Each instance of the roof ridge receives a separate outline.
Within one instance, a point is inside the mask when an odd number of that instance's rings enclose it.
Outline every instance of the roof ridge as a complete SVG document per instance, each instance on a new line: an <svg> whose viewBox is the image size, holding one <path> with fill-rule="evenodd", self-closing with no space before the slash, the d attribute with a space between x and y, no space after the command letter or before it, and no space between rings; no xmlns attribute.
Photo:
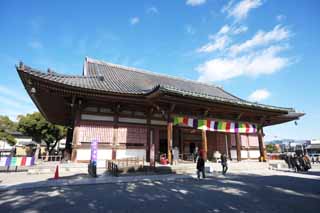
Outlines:
<svg viewBox="0 0 320 213"><path fill-rule="evenodd" d="M168 78L190 82L207 86L209 86L221 89L222 90L225 92L226 91L222 89L221 86L216 85L202 82L185 78L168 75L167 74L157 73L149 70L132 67L116 64L113 63L100 60L91 58L90 57L86 57L85 60L86 63L94 63L104 65L108 65L113 67L120 68L126 70L134 71L135 72L139 72L144 74L148 74L156 76L166 77ZM238 98L237 96L236 98Z"/></svg>
<svg viewBox="0 0 320 213"><path fill-rule="evenodd" d="M236 102L242 102L247 105L250 105L259 107L263 107L276 109L287 110L293 110L293 108L284 107L280 107L272 105L259 103L257 102L253 102L242 99L238 100L235 100L228 98L216 96L204 93L195 92L181 89L178 89L169 85L157 85L161 88L168 89L173 89L177 91L181 91L186 92L192 94L196 94L205 97L211 97L217 99L223 100L235 103Z"/></svg>
<svg viewBox="0 0 320 213"><path fill-rule="evenodd" d="M60 77L77 78L97 78L101 77L99 75L87 76L78 75L72 74L65 74L57 72L51 69L50 68L49 73L47 70L47 72L40 69L38 69L25 65L24 66L22 69L17 66L15 67L23 71L32 72L36 72L36 73L48 75Z"/></svg>

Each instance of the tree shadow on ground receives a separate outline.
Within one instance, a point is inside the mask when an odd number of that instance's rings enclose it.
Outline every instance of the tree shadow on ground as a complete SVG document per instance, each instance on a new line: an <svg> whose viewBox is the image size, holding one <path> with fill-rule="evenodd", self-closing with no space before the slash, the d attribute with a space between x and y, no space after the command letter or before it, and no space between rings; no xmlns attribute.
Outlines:
<svg viewBox="0 0 320 213"><path fill-rule="evenodd" d="M223 176L218 173L213 176L202 180L192 179L179 179L172 181L152 181L147 179L141 182L70 186L28 189L20 190L10 190L0 192L1 199L0 206L1 211L6 212L32 211L39 212L157 212L299 212L303 211L308 212L318 212L320 199L320 185L319 180L286 176L235 175L229 175Z"/></svg>

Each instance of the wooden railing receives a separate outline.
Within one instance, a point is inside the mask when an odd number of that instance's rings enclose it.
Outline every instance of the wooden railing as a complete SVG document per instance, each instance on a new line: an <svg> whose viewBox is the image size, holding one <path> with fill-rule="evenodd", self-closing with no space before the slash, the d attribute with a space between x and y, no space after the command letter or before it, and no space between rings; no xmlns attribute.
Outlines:
<svg viewBox="0 0 320 213"><path fill-rule="evenodd" d="M180 153L179 156L179 160L193 161L194 159L194 154L192 153ZM163 153L165 154L160 154L159 157L159 159L163 158L167 158L167 154Z"/></svg>
<svg viewBox="0 0 320 213"><path fill-rule="evenodd" d="M122 170L131 167L144 167L145 165L145 158L131 157L132 158L128 158L113 160L107 160L106 162L108 170L109 171L111 175L118 176L118 175L121 169Z"/></svg>
<svg viewBox="0 0 320 213"><path fill-rule="evenodd" d="M110 171L110 174L114 176L118 176L118 168L117 164L111 161L107 161L107 168L109 173Z"/></svg>

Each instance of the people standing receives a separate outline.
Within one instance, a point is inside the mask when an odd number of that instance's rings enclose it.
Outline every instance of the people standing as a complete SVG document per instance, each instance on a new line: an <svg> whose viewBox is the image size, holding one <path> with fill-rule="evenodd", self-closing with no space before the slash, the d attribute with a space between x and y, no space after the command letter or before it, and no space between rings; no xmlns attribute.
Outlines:
<svg viewBox="0 0 320 213"><path fill-rule="evenodd" d="M205 163L202 155L200 155L197 160L197 175L199 180L200 178L200 171L202 174L202 178L205 178Z"/></svg>
<svg viewBox="0 0 320 213"><path fill-rule="evenodd" d="M222 170L222 174L225 175L228 169L227 162L227 158L225 154L223 153L221 156L221 160Z"/></svg>
<svg viewBox="0 0 320 213"><path fill-rule="evenodd" d="M194 160L193 158L194 162L197 162L197 160L199 153L198 154L199 150L198 152L198 147L195 147L193 154Z"/></svg>
<svg viewBox="0 0 320 213"><path fill-rule="evenodd" d="M178 147L175 147L173 150L173 164L176 165L178 164L179 156L179 151Z"/></svg>

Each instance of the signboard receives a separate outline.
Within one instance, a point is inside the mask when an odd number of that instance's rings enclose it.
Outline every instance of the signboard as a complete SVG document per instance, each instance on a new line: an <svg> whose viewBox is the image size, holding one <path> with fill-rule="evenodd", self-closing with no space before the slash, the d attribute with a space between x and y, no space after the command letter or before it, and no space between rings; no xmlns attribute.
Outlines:
<svg viewBox="0 0 320 213"><path fill-rule="evenodd" d="M153 130L151 130L150 133L150 167L155 167L155 145L153 139Z"/></svg>
<svg viewBox="0 0 320 213"><path fill-rule="evenodd" d="M155 167L155 144L151 144L150 151L150 167Z"/></svg>
<svg viewBox="0 0 320 213"><path fill-rule="evenodd" d="M92 163L96 164L97 160L98 146L98 140L93 140L91 143L91 159L90 159Z"/></svg>

